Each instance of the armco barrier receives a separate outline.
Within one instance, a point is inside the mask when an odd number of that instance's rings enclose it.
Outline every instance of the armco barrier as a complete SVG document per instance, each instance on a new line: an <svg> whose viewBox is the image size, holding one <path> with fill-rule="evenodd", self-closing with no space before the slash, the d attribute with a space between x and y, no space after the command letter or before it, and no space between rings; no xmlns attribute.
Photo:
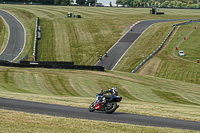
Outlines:
<svg viewBox="0 0 200 133"><path fill-rule="evenodd" d="M38 17L36 18L35 39L34 39L33 59L34 61L37 61L37 54L38 54L38 26L39 26L39 18ZM41 34L41 33L40 33ZM41 35L40 36L41 36Z"/></svg>
<svg viewBox="0 0 200 133"><path fill-rule="evenodd" d="M161 49L167 40L170 36L177 26L189 24L193 23L200 22L200 18L199 20L191 20L188 22L181 23L179 24L175 24L170 32L160 46L150 55L145 59L142 61L144 62L141 62L134 70L133 69L131 73L134 73L140 68L151 58Z"/></svg>
<svg viewBox="0 0 200 133"><path fill-rule="evenodd" d="M175 24L176 26L185 25L193 23L200 22L200 19L196 20L191 20L188 22L181 23L179 24Z"/></svg>
<svg viewBox="0 0 200 133"><path fill-rule="evenodd" d="M13 63L5 61L0 61L0 66L16 67L27 68L44 68L59 69L72 69L85 70L89 70L104 71L104 67L100 66L92 66L76 65L69 65L74 63L72 62L40 62L42 63L38 62L23 62L23 60L20 64L16 63Z"/></svg>

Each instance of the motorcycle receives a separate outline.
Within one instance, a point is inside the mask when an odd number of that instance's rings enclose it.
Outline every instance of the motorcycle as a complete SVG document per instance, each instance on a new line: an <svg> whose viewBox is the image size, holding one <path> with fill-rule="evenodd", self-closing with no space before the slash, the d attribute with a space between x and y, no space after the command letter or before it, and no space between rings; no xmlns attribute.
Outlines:
<svg viewBox="0 0 200 133"><path fill-rule="evenodd" d="M120 102L122 99L123 98L119 96L115 96L110 98L106 98L106 103L104 104L100 103L100 102L102 98L103 97L99 94L97 94L96 97L96 101L95 101L89 106L89 110L90 112L94 112L95 110L100 111L105 111L106 113L110 113L109 114L114 112L119 106L116 102Z"/></svg>

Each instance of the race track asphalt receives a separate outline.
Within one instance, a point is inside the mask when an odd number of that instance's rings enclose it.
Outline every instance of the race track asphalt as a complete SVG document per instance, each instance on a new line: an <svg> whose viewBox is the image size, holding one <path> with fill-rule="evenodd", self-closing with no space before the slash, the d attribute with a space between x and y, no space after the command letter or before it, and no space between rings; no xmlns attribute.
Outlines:
<svg viewBox="0 0 200 133"><path fill-rule="evenodd" d="M119 112L115 112L112 114L107 114L103 112L99 112L97 111L93 112L89 112L87 108L83 108L75 107L60 105L43 103L35 102L20 100L6 98L0 97L0 108L3 109L19 111L27 112L29 113L44 114L48 115L64 117L73 118L83 119L94 120L112 122L125 123L137 125L153 126L158 127L163 127L176 128L181 129L196 130L200 131L200 122L189 121L183 120L172 119L159 117L149 116L134 114Z"/></svg>
<svg viewBox="0 0 200 133"><path fill-rule="evenodd" d="M155 23L166 22L176 21L187 20L185 19L165 19L161 20L146 20L142 21L135 25L132 29L132 32L131 30L124 35L112 48L107 51L107 57L104 56L102 60L100 62L100 60L94 65L97 66L102 66L106 69L111 70L115 69L114 68L121 59L126 52L134 43L147 28L151 25Z"/></svg>
<svg viewBox="0 0 200 133"><path fill-rule="evenodd" d="M13 61L21 52L22 51L25 44L25 31L23 27L19 21L12 15L7 12L0 10L0 14L4 20L5 20L8 25L9 29L9 37L8 42L6 47L0 55L0 60Z"/></svg>

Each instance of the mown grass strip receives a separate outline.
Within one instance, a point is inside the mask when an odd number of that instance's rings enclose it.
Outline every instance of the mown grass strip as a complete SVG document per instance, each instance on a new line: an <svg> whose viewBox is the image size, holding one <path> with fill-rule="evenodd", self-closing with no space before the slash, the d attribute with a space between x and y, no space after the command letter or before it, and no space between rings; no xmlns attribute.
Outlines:
<svg viewBox="0 0 200 133"><path fill-rule="evenodd" d="M118 92L120 96L121 96L125 99L134 100L139 100L136 98L127 91L123 86L118 83L110 81L104 80L99 80L98 83L101 87L102 88L109 88L107 90L112 88L113 87L117 87L118 88ZM106 91L105 89L104 91ZM110 95L109 93L108 95Z"/></svg>
<svg viewBox="0 0 200 133"><path fill-rule="evenodd" d="M175 93L171 92L162 91L156 90L151 90L155 93L161 98L165 100L177 103L184 104L185 104L200 105L200 104L194 103L189 101L185 99L181 96Z"/></svg>
<svg viewBox="0 0 200 133"><path fill-rule="evenodd" d="M45 19L40 19L41 31L42 35L41 36L41 40L39 41L38 48L38 60L41 61L56 61L56 57L55 53L56 55L55 48L55 35L53 23L51 20Z"/></svg>

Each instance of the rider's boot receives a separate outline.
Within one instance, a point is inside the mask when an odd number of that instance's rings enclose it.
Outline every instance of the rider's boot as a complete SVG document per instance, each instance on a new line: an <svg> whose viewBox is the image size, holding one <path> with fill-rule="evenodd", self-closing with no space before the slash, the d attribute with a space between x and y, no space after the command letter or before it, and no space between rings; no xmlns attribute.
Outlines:
<svg viewBox="0 0 200 133"><path fill-rule="evenodd" d="M106 98L104 96L102 99L102 103L105 104L106 102Z"/></svg>
<svg viewBox="0 0 200 133"><path fill-rule="evenodd" d="M99 105L102 111L103 110L104 110L105 107L104 106L106 102L106 98L104 97L99 101Z"/></svg>

